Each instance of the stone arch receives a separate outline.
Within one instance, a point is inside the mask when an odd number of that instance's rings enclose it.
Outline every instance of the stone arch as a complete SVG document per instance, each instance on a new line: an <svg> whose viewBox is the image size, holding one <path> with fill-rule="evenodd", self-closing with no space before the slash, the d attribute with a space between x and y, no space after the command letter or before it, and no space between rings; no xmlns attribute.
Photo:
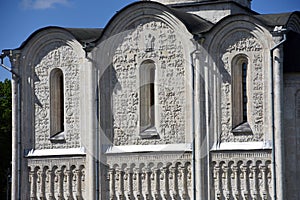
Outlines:
<svg viewBox="0 0 300 200"><path fill-rule="evenodd" d="M65 56L64 59L54 59L55 52L64 51L66 55L71 52L78 57L84 57L85 53L81 45L70 32L62 28L54 27L47 27L34 32L29 38L20 48L22 48L22 53L19 65L23 66L21 73L21 90L27 94L23 99L22 109L26 115L26 131L23 131L26 135L25 139L30 139L35 142L32 148L37 149L46 148L50 148L51 144L47 137L42 141L39 141L38 135L44 134L50 136L50 130L49 126L42 128L36 127L38 123L34 122L39 119L49 118L50 114L47 105L43 99L49 99L50 95L48 91L49 89L48 84L45 84L45 80L49 78L49 72L48 68L60 67L61 66L56 66L52 63L53 61L70 60L70 57ZM47 68L47 70L39 70L42 68ZM81 64L78 62L84 62L78 60L77 64ZM61 68L63 72L66 69ZM23 55L32 55L30 56L22 56ZM73 56L72 59L76 60ZM43 95L43 97L37 95ZM24 118L24 115L20 116ZM74 66L76 66L73 62Z"/></svg>
<svg viewBox="0 0 300 200"><path fill-rule="evenodd" d="M182 134L178 134L179 138L175 143L183 143L191 141L191 127L192 106L193 70L191 62L190 54L195 48L191 40L193 36L187 29L183 22L177 18L175 14L168 8L163 5L151 2L144 2L133 4L120 11L108 24L105 28L101 37L96 44L97 48L93 49L92 53L98 58L94 65L99 71L99 76L98 88L111 88L107 94L100 97L100 101L109 103L103 107L101 113L106 114L105 121L101 122L101 128L105 130L106 136L114 145L153 144L155 140L150 140L147 137L142 140L136 140L143 137L137 134L138 128L139 105L133 102L138 102L138 83L136 82L138 74L138 68L144 60L152 59L156 64L158 70L165 71L172 71L173 75L168 77L165 76L166 72L158 74L162 77L160 80L167 79L163 83L170 83L168 88L165 84L161 84L162 91L161 96L169 90L180 90L180 101L182 100L184 107L174 120L180 121L181 125L176 126L174 122L176 130L186 130ZM128 122L122 124L121 116L117 115L115 111L124 109L124 106L120 108L115 102L126 96L129 103L134 104L134 106L130 106L134 112L125 111L123 115L127 115ZM166 123L158 121L161 130L157 130L158 134L154 136L157 141L156 144L160 144L164 143L164 133L170 135L168 127L162 127ZM144 39L145 34L150 32L151 35L155 35L155 46L147 49ZM166 50L166 45L159 42L161 40L166 40L169 45L169 34L172 41ZM127 82L131 82L130 91L122 93L127 87ZM162 115L167 112L160 111L160 119L168 119ZM165 109L160 104L165 103L164 98L158 106L160 110ZM178 75L180 79L177 81L168 81ZM179 85L174 89L170 88L173 83ZM120 137L125 134L126 141ZM127 78L121 78L128 75L131 75ZM161 35L164 39L159 39ZM106 55L108 51L110 56ZM111 81L110 85L106 84ZM111 129L110 124L113 124ZM173 62L167 61L168 59ZM184 118L184 120L179 119Z"/></svg>
<svg viewBox="0 0 300 200"><path fill-rule="evenodd" d="M205 42L209 52L213 55L210 60L211 70L216 70L211 72L211 76L215 76L216 82L213 88L221 93L214 95L215 100L213 106L219 113L219 117L216 125L219 131L219 135L215 140L219 139L221 143L234 141L236 142L263 141L270 134L266 125L268 122L268 115L263 108L268 107L270 95L265 95L269 89L269 86L265 80L269 75L269 69L266 67L269 62L268 54L269 56L269 48L273 42L272 36L259 20L253 17L249 21L249 16L240 14L234 17L226 17L218 23L211 31ZM247 110L247 123L241 123L245 121L237 120L241 115L236 115L234 103L231 99L235 99L232 84L234 73L231 66L237 63L236 59L244 55L248 62L247 69L250 84L247 87L247 104L244 105Z"/></svg>

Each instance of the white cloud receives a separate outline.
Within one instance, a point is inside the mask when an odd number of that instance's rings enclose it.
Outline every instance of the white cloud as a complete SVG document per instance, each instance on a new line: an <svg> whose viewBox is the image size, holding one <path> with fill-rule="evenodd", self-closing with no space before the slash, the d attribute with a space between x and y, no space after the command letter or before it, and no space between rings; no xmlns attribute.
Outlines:
<svg viewBox="0 0 300 200"><path fill-rule="evenodd" d="M59 4L67 6L68 4L69 6L69 0L22 0L21 2L21 6L25 9L45 9L54 8L54 6Z"/></svg>

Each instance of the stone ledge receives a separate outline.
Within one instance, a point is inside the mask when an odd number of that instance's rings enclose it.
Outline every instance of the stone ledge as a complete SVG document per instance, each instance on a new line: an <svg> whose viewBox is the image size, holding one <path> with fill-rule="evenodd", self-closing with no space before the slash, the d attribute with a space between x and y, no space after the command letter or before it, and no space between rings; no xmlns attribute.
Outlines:
<svg viewBox="0 0 300 200"><path fill-rule="evenodd" d="M215 143L211 149L211 151L234 150L265 150L272 149L272 141L263 141L261 142L227 142L219 144L217 144Z"/></svg>
<svg viewBox="0 0 300 200"><path fill-rule="evenodd" d="M62 149L48 149L36 150L32 149L25 154L25 157L36 157L53 156L65 156L82 155L86 155L86 152L84 147L80 148L76 148Z"/></svg>
<svg viewBox="0 0 300 200"><path fill-rule="evenodd" d="M114 146L104 147L103 151L104 149L105 154L109 154L126 153L133 153L152 152L191 152L192 150L192 144L188 143L182 143L180 144L175 144L155 145L134 145Z"/></svg>

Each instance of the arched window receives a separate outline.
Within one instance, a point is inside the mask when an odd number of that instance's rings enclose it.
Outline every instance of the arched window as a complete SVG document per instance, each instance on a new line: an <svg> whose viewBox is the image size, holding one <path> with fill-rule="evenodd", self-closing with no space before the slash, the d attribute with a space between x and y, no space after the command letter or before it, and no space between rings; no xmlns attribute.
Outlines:
<svg viewBox="0 0 300 200"><path fill-rule="evenodd" d="M140 129L141 133L146 133L144 134L140 134L146 137L154 136L152 135L157 135L155 127L155 69L155 65L153 61L149 60L144 62L143 62L140 67L139 75L140 83Z"/></svg>
<svg viewBox="0 0 300 200"><path fill-rule="evenodd" d="M55 68L57 69L52 70L50 74L50 140L57 141L64 140L64 82L63 73L61 69Z"/></svg>
<svg viewBox="0 0 300 200"><path fill-rule="evenodd" d="M248 74L248 60L246 56L242 55L241 55L239 56L238 56L233 60L231 72L232 78L232 122L233 132L236 133L242 132L240 133L252 132L250 127L248 123L248 92L249 94L248 87L248 81L249 83L247 72Z"/></svg>

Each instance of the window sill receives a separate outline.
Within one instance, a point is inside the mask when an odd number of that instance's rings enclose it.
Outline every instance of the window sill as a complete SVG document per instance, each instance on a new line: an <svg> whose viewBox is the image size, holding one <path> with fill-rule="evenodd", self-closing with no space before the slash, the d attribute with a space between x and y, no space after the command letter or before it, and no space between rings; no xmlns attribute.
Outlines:
<svg viewBox="0 0 300 200"><path fill-rule="evenodd" d="M140 135L141 139L158 139L159 137L158 131L157 131L156 127L152 127L148 128L141 132Z"/></svg>
<svg viewBox="0 0 300 200"><path fill-rule="evenodd" d="M252 130L248 122L244 122L238 125L234 128L233 127L232 133L236 135L249 134L253 134Z"/></svg>
<svg viewBox="0 0 300 200"><path fill-rule="evenodd" d="M65 134L63 130L62 132L59 132L50 137L49 140L53 143L62 143L66 142L65 138Z"/></svg>

